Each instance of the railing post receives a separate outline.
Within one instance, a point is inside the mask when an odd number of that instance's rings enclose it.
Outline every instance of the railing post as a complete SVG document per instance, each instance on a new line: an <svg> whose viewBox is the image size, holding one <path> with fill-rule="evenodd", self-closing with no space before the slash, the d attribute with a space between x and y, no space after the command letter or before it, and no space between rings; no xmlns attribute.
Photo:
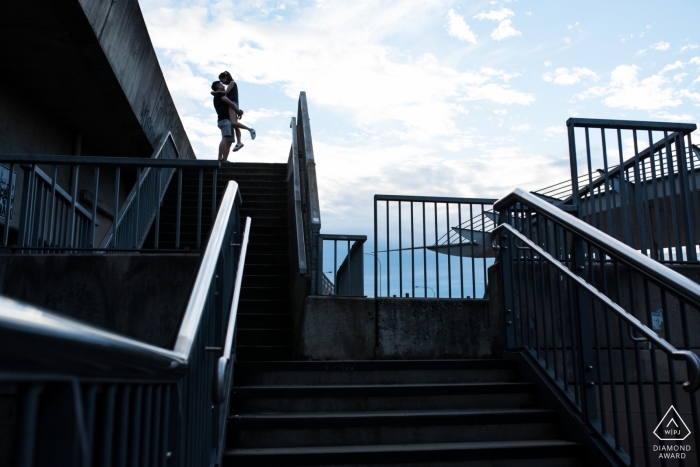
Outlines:
<svg viewBox="0 0 700 467"><path fill-rule="evenodd" d="M695 239L689 198L691 191L688 175L688 161L685 152L685 135L680 132L675 140L679 179L679 189L681 201L682 218L684 225L684 230L687 261L697 261L697 255L695 247Z"/></svg>
<svg viewBox="0 0 700 467"><path fill-rule="evenodd" d="M500 247L498 255L500 260L499 275L499 279L502 298L503 310L501 321L505 334L505 348L510 349L516 347L515 328L515 302L513 294L513 285L512 281L513 275L513 251L511 235L503 233L498 240ZM507 223L507 210L499 214L499 224Z"/></svg>
<svg viewBox="0 0 700 467"><path fill-rule="evenodd" d="M323 288L323 240L322 236L317 233L319 232L314 233L312 228L312 246L315 242L318 245L317 248L312 248L312 252L315 252L315 258L312 257L312 268L312 281L315 279L315 282L312 282L315 286L316 290L312 291L312 295L321 295ZM314 278L314 273L316 274Z"/></svg>
<svg viewBox="0 0 700 467"><path fill-rule="evenodd" d="M579 204L578 170L577 165L577 158L575 140L575 127L570 118L566 123L567 124L570 166L571 179L572 183L572 194L573 204Z"/></svg>
<svg viewBox="0 0 700 467"><path fill-rule="evenodd" d="M24 177L21 212L19 235L18 236L18 243L20 247L27 246L27 234L29 223L29 215L32 193L34 165L22 165L24 172Z"/></svg>
<svg viewBox="0 0 700 467"><path fill-rule="evenodd" d="M573 370L579 372L581 403L581 411L585 421L590 424L597 420L597 408L593 350L590 301L587 293L583 286L576 285L575 312L576 322L571 324L577 326L576 338L578 342L572 342L572 346L577 346L578 368ZM583 239L574 235L572 243L574 272L586 282L586 260Z"/></svg>

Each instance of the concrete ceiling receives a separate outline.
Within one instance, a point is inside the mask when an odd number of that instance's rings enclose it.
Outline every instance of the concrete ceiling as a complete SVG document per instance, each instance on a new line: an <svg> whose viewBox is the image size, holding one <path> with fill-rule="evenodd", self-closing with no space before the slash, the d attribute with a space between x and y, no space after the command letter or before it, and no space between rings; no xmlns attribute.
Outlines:
<svg viewBox="0 0 700 467"><path fill-rule="evenodd" d="M117 78L79 2L75 0L40 0L33 2L13 0L1 0L0 8L0 80L34 105L46 110L46 118L54 119L58 125L68 130L82 133L84 154L91 153L95 155L147 157L151 154L152 147Z"/></svg>

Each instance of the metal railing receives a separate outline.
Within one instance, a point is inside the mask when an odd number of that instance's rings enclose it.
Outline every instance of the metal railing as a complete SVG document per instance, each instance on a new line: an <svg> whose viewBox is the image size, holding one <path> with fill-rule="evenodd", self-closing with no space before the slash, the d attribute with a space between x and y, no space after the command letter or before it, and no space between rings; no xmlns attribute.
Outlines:
<svg viewBox="0 0 700 467"><path fill-rule="evenodd" d="M196 224L196 243L192 240L196 249L200 249L203 242L202 217L208 213L213 220L217 211L216 179L219 162L188 159L151 158L147 159L116 157L27 155L0 155L0 162L9 163L12 170L16 164L24 169L24 182L21 188L22 207L17 221L19 228L15 245L10 242L11 225L6 221L2 245L27 253L65 251L140 250L147 235L152 231L153 243L150 248L159 249L161 241L166 241L176 249L181 249L182 203L194 204L195 200L183 198L183 174L198 176L195 219L186 219L189 224ZM174 227L171 239L160 236L162 202L166 189L174 189L169 182L177 173L176 215L167 222ZM77 202L79 189L91 189L89 197L92 206L89 211ZM212 183L210 207L205 206L204 193L205 171ZM105 186L113 191L112 206L105 206L99 191ZM129 184L127 179L134 180L134 188L122 203L119 191ZM70 184L70 195L59 186L60 177ZM83 182L80 172L88 172L87 180ZM53 174L52 178L47 177L45 171ZM103 221L104 227L98 230Z"/></svg>
<svg viewBox="0 0 700 467"><path fill-rule="evenodd" d="M579 218L646 255L665 263L697 262L700 239L700 164L693 155L691 134L697 127L693 124L585 119L574 118L567 120L571 174L571 179L580 182L571 186L571 196L563 202L579 206ZM583 148L577 148L577 139L583 142Z"/></svg>
<svg viewBox="0 0 700 467"><path fill-rule="evenodd" d="M493 231L492 239L497 248L504 316L502 320L507 348L513 350L524 349L556 386L571 402L572 410L580 416L626 465L655 465L658 461L651 444L665 444L653 438L654 429L672 404L695 433L700 429L696 392L700 385L700 360L695 353L700 347L697 333L689 332L690 323L700 323L700 285L524 190L517 189L494 204L494 208L499 214L499 226ZM688 465L697 465L695 440L689 438L680 444L692 446L693 453L687 456Z"/></svg>
<svg viewBox="0 0 700 467"><path fill-rule="evenodd" d="M150 166L144 169L138 170L137 181L116 215L110 230L100 243L100 248L115 248L126 247L141 248L155 219L159 213L162 201L175 170L173 167L154 171ZM153 152L151 159L179 159L180 155L170 132L167 133ZM115 175L115 207L118 203L118 192L120 173L119 167Z"/></svg>
<svg viewBox="0 0 700 467"><path fill-rule="evenodd" d="M293 127L296 132L292 147L297 149L299 161L299 172L301 204L303 218L304 238L307 253L311 256L308 260L309 270L311 277L311 294L318 294L317 288L319 283L318 277L323 274L318 268L318 246L321 227L321 220L318 190L315 168L315 161L310 126L310 121L306 97L306 93L302 91L299 96L297 117Z"/></svg>
<svg viewBox="0 0 700 467"><path fill-rule="evenodd" d="M218 381L223 362L217 360L217 352L223 359L231 359L230 320L235 320L235 288L240 286L241 263L244 259L240 244L239 192L236 182L229 182L224 194L172 349L160 348L89 326L0 296L0 388L3 394L3 407L16 415L9 424L0 424L1 435L10 449L11 464L21 466L68 465L123 466L214 466L221 459L226 416L226 407L219 396L228 392ZM223 363L225 371L231 364Z"/></svg>
<svg viewBox="0 0 700 467"><path fill-rule="evenodd" d="M320 278L323 282L318 285L319 295L356 296L364 296L364 246L367 236L359 235L349 235L319 234L319 250L318 254ZM325 256L325 251L332 251L332 263L330 255ZM338 261L339 244L340 242L340 265ZM325 246L329 244L333 244L329 249ZM333 274L331 279L325 274Z"/></svg>
<svg viewBox="0 0 700 467"><path fill-rule="evenodd" d="M495 219L492 208L494 199L407 196L393 195L374 195L374 255L375 297L381 297L386 290L386 296L430 297L429 290L434 292L435 298L480 298L485 296L487 289L487 269L493 262L494 254L489 238ZM383 263L384 278L378 271L379 262ZM387 287L380 286L383 279Z"/></svg>
<svg viewBox="0 0 700 467"><path fill-rule="evenodd" d="M22 165L24 172L24 190L22 196L22 205L20 213L20 232L18 236L22 244L31 246L36 245L48 245L62 247L76 246L84 248L92 245L96 229L99 225L94 208L92 213L78 203L76 190L69 194L57 184L57 166L53 166L53 177L50 177L36 165ZM4 243L6 246L9 234L9 217L5 219Z"/></svg>

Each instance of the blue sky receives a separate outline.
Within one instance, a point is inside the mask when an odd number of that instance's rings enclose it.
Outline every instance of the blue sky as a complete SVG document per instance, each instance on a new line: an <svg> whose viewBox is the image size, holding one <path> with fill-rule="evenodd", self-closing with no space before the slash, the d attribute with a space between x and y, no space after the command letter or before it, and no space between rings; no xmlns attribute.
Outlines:
<svg viewBox="0 0 700 467"><path fill-rule="evenodd" d="M220 137L209 93L210 82L223 70L229 70L238 82L244 121L258 130L255 142L244 136L245 147L229 159L236 161L286 162L291 140L289 124L300 90L307 92L319 183L324 233L370 234L372 230L372 196L376 193L499 198L517 186L532 190L569 178L565 120L570 117L696 122L700 112L700 39L695 22L700 16L700 5L693 1L554 2L442 1L267 1L139 0L167 82L198 158L215 158Z"/></svg>

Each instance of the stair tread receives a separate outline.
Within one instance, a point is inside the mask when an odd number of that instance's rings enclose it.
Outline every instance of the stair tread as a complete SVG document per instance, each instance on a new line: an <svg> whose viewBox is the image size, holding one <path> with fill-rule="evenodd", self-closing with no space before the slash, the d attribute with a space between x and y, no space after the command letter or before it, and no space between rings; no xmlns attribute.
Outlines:
<svg viewBox="0 0 700 467"><path fill-rule="evenodd" d="M523 448L538 450L556 447L563 448L581 448L580 444L568 441L555 439L550 440L502 441L491 441L447 443L404 444L388 445L331 446L315 447L285 447L263 448L248 448L230 449L226 451L225 455L243 454L247 455L292 454L311 454L315 453L322 454L330 453L381 452L435 451L454 450L474 451L485 450L509 450ZM544 450L541 457L546 458L548 453Z"/></svg>
<svg viewBox="0 0 700 467"><path fill-rule="evenodd" d="M512 382L476 382L474 383L436 383L414 384L376 384L302 385L254 385L233 387L237 398L295 398L338 397L351 398L374 397L413 397L443 395L490 394L509 394L528 393L534 391L535 387L532 383ZM270 347L268 346L248 346L252 347Z"/></svg>
<svg viewBox="0 0 700 467"><path fill-rule="evenodd" d="M423 371L453 369L513 369L517 366L513 360L495 359L479 359L459 360L341 360L319 361L285 361L275 362L271 361L254 363L236 362L236 366L242 370L251 371L308 371L314 370L323 371L346 371L350 369L357 371L401 370L414 371L419 370Z"/></svg>
<svg viewBox="0 0 700 467"><path fill-rule="evenodd" d="M433 410L412 410L349 412L312 412L244 414L237 414L229 415L229 419L238 420L249 420L272 421L278 420L291 421L297 420L299 421L312 419L320 421L341 419L345 420L380 419L378 418L391 419L424 418L434 419L439 418L490 417L508 417L516 423L528 416L545 416L550 418L556 416L556 411L537 408L522 408L518 409L508 408L501 409L465 409L457 410L453 409Z"/></svg>

